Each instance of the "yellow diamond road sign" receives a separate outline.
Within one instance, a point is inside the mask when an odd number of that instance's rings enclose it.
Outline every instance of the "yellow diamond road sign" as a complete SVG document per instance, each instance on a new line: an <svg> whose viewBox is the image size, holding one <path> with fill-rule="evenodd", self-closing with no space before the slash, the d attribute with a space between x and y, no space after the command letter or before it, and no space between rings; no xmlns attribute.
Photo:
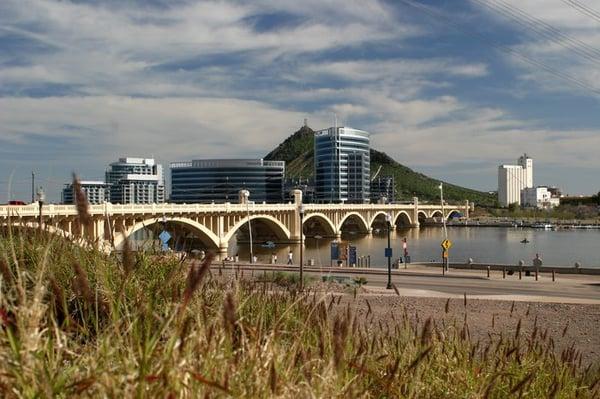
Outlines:
<svg viewBox="0 0 600 399"><path fill-rule="evenodd" d="M452 242L450 240L446 239L442 241L441 246L446 250L447 250L452 247Z"/></svg>

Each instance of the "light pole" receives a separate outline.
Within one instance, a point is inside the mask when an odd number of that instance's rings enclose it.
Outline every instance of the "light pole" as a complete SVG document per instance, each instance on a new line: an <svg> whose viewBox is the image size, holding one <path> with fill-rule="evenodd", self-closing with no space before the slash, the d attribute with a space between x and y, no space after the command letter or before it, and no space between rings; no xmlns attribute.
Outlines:
<svg viewBox="0 0 600 399"><path fill-rule="evenodd" d="M303 221L305 209L303 204L300 204L299 208L300 226L300 290L304 289L303 288L303 235L304 237L303 230Z"/></svg>
<svg viewBox="0 0 600 399"><path fill-rule="evenodd" d="M392 289L391 276L391 260L392 254L390 234L391 232L391 222L392 218L390 214L388 213L386 214L387 230L387 239L388 243L386 251L386 255L388 263L388 276L387 289Z"/></svg>
<svg viewBox="0 0 600 399"><path fill-rule="evenodd" d="M246 199L246 203L247 213L248 223L250 246L250 263L252 264L254 259L253 254L253 249L252 234L250 217L249 206L249 197L250 193L248 190L244 190L244 195Z"/></svg>
<svg viewBox="0 0 600 399"><path fill-rule="evenodd" d="M442 217L443 228L444 236L444 240L447 240L448 236L447 234L446 221L444 208L443 189L443 183L440 182L439 188L440 190L441 207ZM447 249L443 249L442 254L442 259L444 271L448 272L448 257L443 255L447 255Z"/></svg>
<svg viewBox="0 0 600 399"><path fill-rule="evenodd" d="M42 187L40 186L37 191L36 196L37 194L37 200L39 207L39 218L38 225L40 232L42 229L42 211L43 205L45 201L45 193Z"/></svg>

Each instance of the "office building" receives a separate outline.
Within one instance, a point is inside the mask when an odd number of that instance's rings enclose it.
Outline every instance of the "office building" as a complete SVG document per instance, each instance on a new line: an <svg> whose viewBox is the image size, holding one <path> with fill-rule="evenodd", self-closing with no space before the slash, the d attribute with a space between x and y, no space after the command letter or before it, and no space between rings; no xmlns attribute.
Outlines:
<svg viewBox="0 0 600 399"><path fill-rule="evenodd" d="M171 163L171 194L170 201L177 203L211 203L238 202L238 191L244 189L250 191L250 201L257 203L283 203L283 197L285 166L285 161L265 161L261 159L207 159Z"/></svg>
<svg viewBox="0 0 600 399"><path fill-rule="evenodd" d="M89 181L84 180L80 181L81 189L85 194L89 204L100 204L109 201L110 195L109 185L102 181ZM72 182L64 185L62 192L62 204L75 204L75 195Z"/></svg>
<svg viewBox="0 0 600 399"><path fill-rule="evenodd" d="M522 206L527 207L533 207L543 209L549 209L558 206L560 203L560 198L552 195L552 191L548 187L544 186L537 186L539 187L524 188L521 193L521 202Z"/></svg>
<svg viewBox="0 0 600 399"><path fill-rule="evenodd" d="M106 173L106 183L110 185L110 202L117 204L141 204L160 203L164 202L165 196L164 176L163 175L162 165L156 164L154 159L125 157L127 158L120 158L118 162L111 163Z"/></svg>
<svg viewBox="0 0 600 399"><path fill-rule="evenodd" d="M302 203L314 203L315 201L314 183L310 180L305 178L297 178L295 179L286 179L284 183L284 202L294 202L295 198L293 192L295 190L302 190Z"/></svg>
<svg viewBox="0 0 600 399"><path fill-rule="evenodd" d="M345 127L333 127L315 132L314 147L315 187L315 198L317 202L332 202L365 203L370 201L370 140L368 132Z"/></svg>
<svg viewBox="0 0 600 399"><path fill-rule="evenodd" d="M372 203L390 203L395 201L395 182L393 176L383 176L381 177L377 177L371 180L370 187L370 194Z"/></svg>
<svg viewBox="0 0 600 399"><path fill-rule="evenodd" d="M512 203L521 204L521 189L533 187L533 160L525 154L519 158L516 165L500 165L498 171L498 199L500 206L506 207Z"/></svg>

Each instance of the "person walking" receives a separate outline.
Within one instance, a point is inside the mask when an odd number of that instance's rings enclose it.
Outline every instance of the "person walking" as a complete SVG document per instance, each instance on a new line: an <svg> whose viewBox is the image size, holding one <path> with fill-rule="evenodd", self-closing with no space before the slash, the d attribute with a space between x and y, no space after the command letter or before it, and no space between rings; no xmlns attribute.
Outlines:
<svg viewBox="0 0 600 399"><path fill-rule="evenodd" d="M290 250L288 254L288 260L287 264L290 265L294 264L293 263L293 254L291 250Z"/></svg>

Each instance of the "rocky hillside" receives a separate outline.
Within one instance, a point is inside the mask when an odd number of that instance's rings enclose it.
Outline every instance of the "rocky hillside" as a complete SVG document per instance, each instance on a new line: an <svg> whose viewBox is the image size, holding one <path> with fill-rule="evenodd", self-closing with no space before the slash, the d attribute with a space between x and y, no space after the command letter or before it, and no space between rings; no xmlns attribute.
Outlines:
<svg viewBox="0 0 600 399"><path fill-rule="evenodd" d="M380 177L394 175L397 195L396 200L410 200L414 195L425 201L439 199L439 187L440 180L434 179L413 170L397 162L383 152L371 149L371 174L377 173L381 165ZM289 137L272 151L265 156L265 160L281 160L286 161L286 178L311 178L313 173L313 139L314 131L307 126L303 126ZM444 196L450 201L458 201L468 199L479 205L489 206L495 203L496 197L487 193L463 187L444 182Z"/></svg>

